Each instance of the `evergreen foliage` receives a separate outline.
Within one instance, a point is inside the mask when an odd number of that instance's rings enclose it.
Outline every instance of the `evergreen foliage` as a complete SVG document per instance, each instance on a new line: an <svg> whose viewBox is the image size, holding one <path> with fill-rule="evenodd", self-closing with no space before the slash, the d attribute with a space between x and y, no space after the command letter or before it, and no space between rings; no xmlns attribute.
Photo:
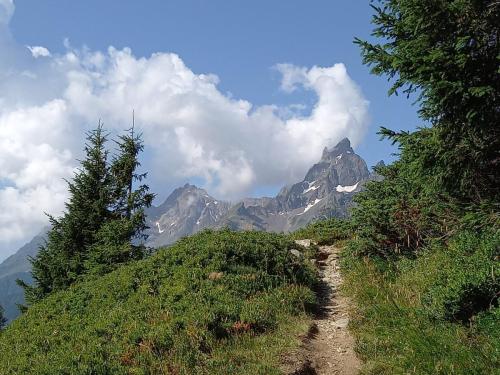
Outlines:
<svg viewBox="0 0 500 375"><path fill-rule="evenodd" d="M464 201L477 203L490 200L497 205L500 191L500 3L495 0L458 0L450 1L438 0L381 0L372 2L375 14L372 20L375 26L373 34L381 43L372 43L358 39L355 41L362 47L364 62L372 66L372 73L388 76L394 82L389 94L401 91L408 95L416 93L421 106L420 111L421 117L433 125L433 131L417 135L434 138L434 141L425 141L418 160L423 168L422 175L427 175L426 168L430 167L432 180L452 196Z"/></svg>
<svg viewBox="0 0 500 375"><path fill-rule="evenodd" d="M100 123L97 128L87 134L87 143L85 147L85 157L72 181L68 182L70 196L66 206L66 211L61 218L49 217L52 227L48 234L48 239L32 262L33 287L19 282L25 289L26 299L29 305L55 291L65 289L87 273L105 273L130 260L143 258L145 251L144 246L134 244L133 241L143 239L143 232L146 228L144 208L151 205L153 195L149 193L147 184L134 189L134 182L141 182L146 174L137 174L136 170L139 166L138 157L143 148L141 137L134 135L132 130L118 141L118 154L110 163L108 150L106 149L107 137Z"/></svg>
<svg viewBox="0 0 500 375"><path fill-rule="evenodd" d="M141 135L135 135L133 126L126 135L121 135L117 142L118 154L114 157L110 167L111 183L111 208L113 219L101 227L97 233L94 244L89 248L89 253L84 265L88 272L102 274L109 272L121 264L133 259L140 259L145 255L146 249L139 243L147 238L144 232L147 228L144 207L150 207L155 195L149 192L149 187L141 182L146 178L147 173L138 174L137 170L140 165L138 158L144 147Z"/></svg>
<svg viewBox="0 0 500 375"><path fill-rule="evenodd" d="M344 266L347 276L346 288L355 299L360 310L353 327L359 341L358 349L365 362L365 373L478 374L492 373L500 364L500 306L500 265L498 261L500 245L500 130L500 1L381 0L372 2L375 13L373 21L380 44L356 39L362 50L364 62L371 65L373 73L388 76L394 83L389 93L417 94L421 118L430 124L413 132L397 132L382 128L380 134L399 146L399 159L391 165L378 167L377 171L384 179L366 184L366 190L356 195L352 221L355 237L349 244Z"/></svg>
<svg viewBox="0 0 500 375"><path fill-rule="evenodd" d="M499 36L500 3L493 1L451 1L382 0L373 2L375 29L373 35L384 41L376 44L356 39L362 50L364 62L372 66L374 74L385 75L394 80L390 94L402 91L408 95L418 93L421 117L432 125L413 132L395 132L382 127L381 134L399 145L400 159L389 166L380 168L379 172L385 181L368 183L366 192L358 195L354 218L359 231L362 252L376 254L386 257L399 254L415 256L420 249L436 239L445 240L464 229L498 228L500 221L500 169L500 137L498 125L500 121L500 52Z"/></svg>

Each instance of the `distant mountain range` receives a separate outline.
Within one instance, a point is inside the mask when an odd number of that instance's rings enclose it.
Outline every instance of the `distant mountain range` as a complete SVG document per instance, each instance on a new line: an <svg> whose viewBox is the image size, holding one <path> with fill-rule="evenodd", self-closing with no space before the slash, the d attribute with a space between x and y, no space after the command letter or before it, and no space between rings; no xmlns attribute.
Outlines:
<svg viewBox="0 0 500 375"><path fill-rule="evenodd" d="M6 259L0 265L0 304L5 310L5 317L10 320L20 315L16 304L24 304L24 297L23 290L17 285L16 280L21 279L28 283L32 282L31 273L31 265L28 258L35 256L38 252L40 246L44 241L46 237L47 227L40 234L34 237L31 241L20 248L17 252Z"/></svg>
<svg viewBox="0 0 500 375"><path fill-rule="evenodd" d="M364 160L352 150L349 139L345 138L332 149L324 148L321 160L310 168L303 181L282 188L276 197L248 198L236 203L216 199L212 197L203 189L188 184L174 190L162 204L147 211L147 219L149 227L147 245L153 247L169 245L181 238L195 233L203 229L228 227L235 230L258 230L278 232L290 232L317 220L332 217L346 218L354 194L361 190L366 181L378 178L374 173L370 173ZM47 229L0 264L0 304L5 308L7 319L14 319L18 314L16 304L23 303L23 292L14 281L18 278L31 282L29 256L35 256L39 247L45 240Z"/></svg>

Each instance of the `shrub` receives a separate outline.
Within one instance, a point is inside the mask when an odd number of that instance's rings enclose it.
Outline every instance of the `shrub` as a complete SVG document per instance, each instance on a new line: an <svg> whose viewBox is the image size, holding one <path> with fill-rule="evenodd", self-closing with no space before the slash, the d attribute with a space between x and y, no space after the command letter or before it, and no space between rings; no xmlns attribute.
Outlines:
<svg viewBox="0 0 500 375"><path fill-rule="evenodd" d="M24 373L37 374L93 374L200 373L252 373L257 368L265 368L268 374L275 372L280 352L294 341L297 319L306 319L303 309L315 301L311 288L316 281L316 273L306 258L292 255L290 249L302 249L286 236L259 232L234 232L225 230L220 232L206 231L184 239L144 260L133 262L103 276L92 276L64 291L54 293L33 306L2 333L0 340L0 374ZM256 351L251 358L247 358L253 365L231 356L240 348ZM266 341L265 347L256 343ZM288 327L285 334L282 326Z"/></svg>
<svg viewBox="0 0 500 375"><path fill-rule="evenodd" d="M317 221L307 226L292 233L291 237L295 239L310 239L314 241L319 245L331 245L340 240L350 239L354 234L353 227L350 221L334 218L330 219Z"/></svg>

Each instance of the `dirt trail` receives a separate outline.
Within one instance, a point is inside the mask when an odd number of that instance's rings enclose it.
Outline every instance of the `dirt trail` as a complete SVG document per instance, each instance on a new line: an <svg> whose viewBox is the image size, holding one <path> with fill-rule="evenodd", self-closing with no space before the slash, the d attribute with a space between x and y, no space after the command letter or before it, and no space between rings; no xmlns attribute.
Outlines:
<svg viewBox="0 0 500 375"><path fill-rule="evenodd" d="M338 292L342 280L339 267L339 249L333 246L322 246L319 253L317 263L322 281L319 292L320 309L317 313L307 335L303 341L303 345L297 353L292 353L287 362L287 373L291 375L351 375L358 374L361 364L354 351L354 340L347 328L349 321L348 313L349 301Z"/></svg>

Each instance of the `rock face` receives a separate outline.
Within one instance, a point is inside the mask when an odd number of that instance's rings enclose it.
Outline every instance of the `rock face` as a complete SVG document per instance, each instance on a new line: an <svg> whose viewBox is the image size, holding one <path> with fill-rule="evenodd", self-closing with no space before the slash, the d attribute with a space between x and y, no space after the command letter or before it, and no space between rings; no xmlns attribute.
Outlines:
<svg viewBox="0 0 500 375"><path fill-rule="evenodd" d="M175 190L166 200L163 204L157 207L153 207L147 212L149 231L148 245L154 247L170 244L180 238L197 232L205 228L216 227L220 221L227 213L230 207L229 203L217 200L212 197L204 190L192 185L187 184L182 187Z"/></svg>
<svg viewBox="0 0 500 375"><path fill-rule="evenodd" d="M361 189L364 183L372 177L364 160L352 150L349 139L345 138L332 149L325 148L321 160L309 169L303 181L282 189L276 197L248 198L234 204L218 200L208 195L206 191L191 185L187 185L174 191L161 206L153 208L148 213L150 230L148 244L155 247L172 243L181 237L194 233L205 228L213 228L228 227L235 230L261 230L279 232L287 232L300 228L317 219L333 217L346 217L352 201L352 196Z"/></svg>
<svg viewBox="0 0 500 375"><path fill-rule="evenodd" d="M346 217L348 208L352 201L352 197L371 176L363 159L354 152L347 137L331 150L325 148L321 159L318 163L311 167L302 181L288 187L284 187L275 198L265 198L261 200L243 201L237 211L230 210L230 216L225 219L229 226L236 229L244 229L249 228L280 232L286 232L295 230L319 218L338 217Z"/></svg>

